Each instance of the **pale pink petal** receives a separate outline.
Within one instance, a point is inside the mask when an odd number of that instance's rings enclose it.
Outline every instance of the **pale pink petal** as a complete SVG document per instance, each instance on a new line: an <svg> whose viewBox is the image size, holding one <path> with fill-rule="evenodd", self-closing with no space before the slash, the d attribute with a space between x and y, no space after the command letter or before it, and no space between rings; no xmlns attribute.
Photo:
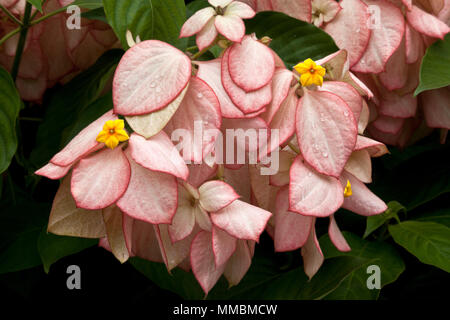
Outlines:
<svg viewBox="0 0 450 320"><path fill-rule="evenodd" d="M219 15L215 17L214 24L218 32L224 36L224 37L233 42L241 42L245 34L245 26L241 18L235 15L225 15L223 16Z"/></svg>
<svg viewBox="0 0 450 320"><path fill-rule="evenodd" d="M368 27L367 22L370 18L367 5L363 2L358 0L344 0L339 2L342 9L335 18L326 25L324 29L327 33L331 35L339 48L347 50L350 64L351 67L357 63L363 55L369 43L369 40L371 36L371 31Z"/></svg>
<svg viewBox="0 0 450 320"><path fill-rule="evenodd" d="M320 88L320 90L329 92L333 93L337 95L345 101L353 113L355 120L359 121L360 114L362 109L363 101L361 96L356 89L349 84L344 82L338 81L325 81Z"/></svg>
<svg viewBox="0 0 450 320"><path fill-rule="evenodd" d="M348 50L342 49L325 57L321 59L316 61L317 64L322 66L327 69L327 77L332 80L335 81L341 80L349 70Z"/></svg>
<svg viewBox="0 0 450 320"><path fill-rule="evenodd" d="M243 19L249 19L254 17L256 13L255 12L250 6L244 3L237 1L232 1L227 7L225 11L224 15L235 15Z"/></svg>
<svg viewBox="0 0 450 320"><path fill-rule="evenodd" d="M369 183L372 182L372 171L371 158L368 150L364 149L363 150L355 151L353 152L345 166L345 170L351 173L361 181L365 183Z"/></svg>
<svg viewBox="0 0 450 320"><path fill-rule="evenodd" d="M227 183L232 186L235 191L240 195L242 200L246 202L250 202L251 186L249 175L249 165L244 165L236 169L232 169L225 167L223 174L223 181Z"/></svg>
<svg viewBox="0 0 450 320"><path fill-rule="evenodd" d="M203 231L198 233L192 242L190 254L191 267L195 277L206 294L209 292L216 283L222 274L225 268L225 264L216 268L215 257L213 253L212 242L212 236L210 232Z"/></svg>
<svg viewBox="0 0 450 320"><path fill-rule="evenodd" d="M218 34L218 32L215 25L215 18L211 18L208 22L198 34L197 33L196 39L196 43L198 47L199 50L202 50L208 47L213 43L216 38Z"/></svg>
<svg viewBox="0 0 450 320"><path fill-rule="evenodd" d="M273 77L272 86L272 100L267 109L261 116L269 125L283 102L287 98L290 88L292 82L294 78L293 73L289 70L282 68L278 68L275 72Z"/></svg>
<svg viewBox="0 0 450 320"><path fill-rule="evenodd" d="M355 147L355 151L360 150L366 149L369 153L371 157L379 157L389 152L386 146L382 143L363 136L358 135L357 140Z"/></svg>
<svg viewBox="0 0 450 320"><path fill-rule="evenodd" d="M347 252L351 250L351 249L343 235L340 230L333 215L331 215L330 218L330 222L328 232L330 239L337 249L342 252Z"/></svg>
<svg viewBox="0 0 450 320"><path fill-rule="evenodd" d="M184 161L170 139L167 134L161 131L160 133L146 140L144 137L133 133L130 138L129 142L129 146L133 160L142 166L151 170L167 173L184 180L188 178L189 171Z"/></svg>
<svg viewBox="0 0 450 320"><path fill-rule="evenodd" d="M289 199L289 210L298 213L309 216L325 217L330 215L337 211L344 201L343 192L344 190L338 179L318 173L310 167L298 156L292 166L290 172Z"/></svg>
<svg viewBox="0 0 450 320"><path fill-rule="evenodd" d="M219 7L224 8L228 6L228 5L234 1L230 0L208 0L209 4L210 4L215 7Z"/></svg>
<svg viewBox="0 0 450 320"><path fill-rule="evenodd" d="M71 182L71 188L72 194L78 207L86 209L93 210L105 208L115 203L126 191L130 180L131 171L129 163L121 148L118 147L114 149L104 149L88 157L83 159L74 167Z"/></svg>
<svg viewBox="0 0 450 320"><path fill-rule="evenodd" d="M155 230L153 225L139 220L134 219L125 214L124 213L123 220L124 234L128 250L132 253L133 256L137 256L144 259L155 262L164 262L162 256Z"/></svg>
<svg viewBox="0 0 450 320"><path fill-rule="evenodd" d="M226 232L218 228L212 227L212 248L214 253L215 261L216 266L221 266L225 264L233 254L236 250L237 243L237 239L231 236Z"/></svg>
<svg viewBox="0 0 450 320"><path fill-rule="evenodd" d="M187 85L191 75L191 62L188 56L169 44L156 40L147 40L139 43L128 50L122 58L115 72L113 83L114 112L124 115L141 115L162 109L173 101Z"/></svg>
<svg viewBox="0 0 450 320"><path fill-rule="evenodd" d="M200 186L199 190L200 196L199 201L202 208L209 212L213 212L218 211L227 206L232 202L239 198L239 196L234 190L231 186L222 181L216 180L206 182Z"/></svg>
<svg viewBox="0 0 450 320"><path fill-rule="evenodd" d="M324 257L317 239L314 224L311 229L311 232L305 245L302 247L301 252L303 258L304 266L304 270L307 275L310 279L315 275L321 266L324 260Z"/></svg>
<svg viewBox="0 0 450 320"><path fill-rule="evenodd" d="M69 171L71 169L71 165L64 167L58 166L50 162L46 165L40 169L35 172L36 175L47 177L47 178L55 180L60 179L66 175Z"/></svg>
<svg viewBox="0 0 450 320"><path fill-rule="evenodd" d="M214 165L211 167L204 162L203 163L198 165L194 164L192 164L188 165L189 170L189 174L188 183L194 187L197 188L206 181L212 178L216 175L217 169L217 165Z"/></svg>
<svg viewBox="0 0 450 320"><path fill-rule="evenodd" d="M126 116L126 119L131 128L137 133L145 137L145 138L149 138L155 135L161 131L169 122L177 111L187 92L189 85L187 85L183 91L167 106L160 110L149 113L149 114L133 116Z"/></svg>
<svg viewBox="0 0 450 320"><path fill-rule="evenodd" d="M272 0L266 2L271 2L271 7L267 8L264 8L264 10L271 10L275 11L282 12L294 18L307 22L311 22L311 15L312 9L310 0ZM258 3L258 11L261 11L260 6Z"/></svg>
<svg viewBox="0 0 450 320"><path fill-rule="evenodd" d="M385 203L368 189L365 185L351 174L345 171L344 171L340 179L343 185L347 185L347 180L350 181L352 188L352 196L346 197L342 206L344 208L351 211L364 216L370 216L379 214L385 211L387 207Z"/></svg>
<svg viewBox="0 0 450 320"><path fill-rule="evenodd" d="M426 122L429 127L436 128L443 128L450 129L450 87L444 87L444 88L433 90L423 92L421 98L424 113Z"/></svg>
<svg viewBox="0 0 450 320"><path fill-rule="evenodd" d="M364 54L358 62L351 68L355 71L369 73L378 73L384 71L386 63L400 45L403 38L405 27L405 21L401 10L387 0L365 0L364 2L370 6L374 6L380 9L379 21L378 25L374 25L371 30L371 35L369 43ZM363 25L366 25L367 21L363 21ZM367 18L368 20L372 18Z"/></svg>
<svg viewBox="0 0 450 320"><path fill-rule="evenodd" d="M239 240L237 244L236 250L227 263L224 272L225 277L228 281L230 286L237 285L242 279L249 269L252 261L252 256L248 245L246 241Z"/></svg>
<svg viewBox="0 0 450 320"><path fill-rule="evenodd" d="M260 235L264 230L265 226L271 215L271 213L262 209L239 200L235 200L234 202L217 212L211 214L211 219L214 225L222 229L238 239L244 239L258 241Z"/></svg>
<svg viewBox="0 0 450 320"><path fill-rule="evenodd" d="M394 90L402 88L406 84L408 76L408 67L406 59L405 41L403 41L397 50L393 54L387 62L385 67L385 71L379 74L379 78L382 84L389 90ZM415 49L418 50L418 48Z"/></svg>
<svg viewBox="0 0 450 320"><path fill-rule="evenodd" d="M63 150L58 153L50 160L53 164L64 167L70 165L80 158L93 151L96 147L101 146L96 140L96 138L103 129L105 122L109 120L114 120L118 119L116 115L113 115L112 110L105 114L85 128L66 145Z"/></svg>
<svg viewBox="0 0 450 320"><path fill-rule="evenodd" d="M430 37L443 39L446 34L450 32L450 28L443 22L436 17L424 11L418 7L414 5L411 10L406 12L406 17L410 25L416 30L421 33Z"/></svg>
<svg viewBox="0 0 450 320"><path fill-rule="evenodd" d="M112 252L117 259L122 263L126 262L130 256L128 249L126 245L125 238L123 230L123 220L122 213L116 205L103 209L103 217L106 228L107 240Z"/></svg>
<svg viewBox="0 0 450 320"><path fill-rule="evenodd" d="M123 212L135 219L142 220L149 223L158 224L163 223L167 224L171 223L172 219L176 212L177 204L177 182L175 177L167 174L149 170L139 165L133 160L127 149L127 156L131 166L131 176L129 186L123 197L116 203Z"/></svg>
<svg viewBox="0 0 450 320"><path fill-rule="evenodd" d="M184 160L190 160L196 163L200 162L214 147L216 138L221 124L221 118L219 102L213 90L202 80L196 77L192 77L190 83L188 90L180 106L167 126L166 131L173 141L177 132L181 134L178 138L182 138L182 152Z"/></svg>
<svg viewBox="0 0 450 320"><path fill-rule="evenodd" d="M195 224L195 210L197 205L192 203L193 198L189 192L180 184L178 184L178 203L177 210L171 224L169 225L168 230L170 236L171 242L176 242L184 239L189 236L192 232L194 228Z"/></svg>
<svg viewBox="0 0 450 320"><path fill-rule="evenodd" d="M424 42L422 38L418 32L407 23L406 25L405 34L406 59L406 62L409 64L413 63L420 59L424 51L425 51L424 46Z"/></svg>
<svg viewBox="0 0 450 320"><path fill-rule="evenodd" d="M391 117L400 118L407 118L415 116L417 108L417 98L411 93L406 94L402 96L394 92L385 90L381 91L382 95L380 100L380 104L378 110L379 114Z"/></svg>
<svg viewBox="0 0 450 320"><path fill-rule="evenodd" d="M363 103L363 107L361 111L360 118L358 124L358 134L363 134L369 122L371 114L370 115L370 111L368 105L364 99Z"/></svg>
<svg viewBox="0 0 450 320"><path fill-rule="evenodd" d="M163 224L154 225L155 231L164 261L169 272L174 268L180 264L189 254L190 247L192 239L195 235L195 233L185 239L174 243L171 242L168 230L168 226Z"/></svg>
<svg viewBox="0 0 450 320"><path fill-rule="evenodd" d="M401 130L404 124L405 120L406 119L400 118L394 118L386 116L380 115L376 120L372 122L373 126L380 131L385 133L396 134Z"/></svg>
<svg viewBox="0 0 450 320"><path fill-rule="evenodd" d="M225 148L224 153L230 161L226 160L225 163L230 164L236 157L236 153L248 151L255 152L267 141L261 136L259 136L259 130L263 130L265 133L268 128L267 123L259 117L253 117L255 118L241 119L224 119L223 124L221 129L225 140L224 145ZM226 152L230 151L227 147L227 143L233 143L236 147L235 157L231 157L233 155ZM245 161L234 160L234 164L241 164Z"/></svg>
<svg viewBox="0 0 450 320"><path fill-rule="evenodd" d="M235 84L247 92L255 91L265 86L272 80L275 70L275 59L270 49L265 45L256 40L251 36L246 36L239 45L239 43L234 44L229 51L228 60L228 70L232 80Z"/></svg>
<svg viewBox="0 0 450 320"><path fill-rule="evenodd" d="M70 184L71 178L69 174L62 182L54 198L50 214L47 231L58 235L78 237L89 238L100 238L106 236L106 231L101 210L90 211L83 209L77 207L70 191Z"/></svg>
<svg viewBox="0 0 450 320"><path fill-rule="evenodd" d="M189 37L201 31L201 30L216 13L213 7L207 7L198 11L187 20L183 25L180 32L180 38Z"/></svg>
<svg viewBox="0 0 450 320"><path fill-rule="evenodd" d="M302 153L306 161L321 173L337 177L339 176L348 158L352 152L356 142L357 130L357 125L354 117L352 111L344 101L336 95L325 91L315 91L305 90L305 94L299 101L296 118L296 129L299 146Z"/></svg>
<svg viewBox="0 0 450 320"><path fill-rule="evenodd" d="M204 61L196 61L196 64L198 64L199 68L197 76L201 79L207 83L214 91L219 101L222 116L226 118L249 118L254 117L263 112L264 112L264 108L255 113L244 114L231 100L223 87L221 77L221 59L214 59L216 60Z"/></svg>
<svg viewBox="0 0 450 320"><path fill-rule="evenodd" d="M261 109L265 106L269 104L272 98L271 84L270 83L258 90L247 93L242 89L237 86L233 81L229 73L229 57L230 49L227 49L224 54L222 61L221 71L222 83L226 91L235 105L242 111L246 114L255 112Z"/></svg>
<svg viewBox="0 0 450 320"><path fill-rule="evenodd" d="M314 218L289 211L289 188L284 186L278 193L276 201L275 223L274 240L275 251L280 252L296 250L304 245L308 239Z"/></svg>
<svg viewBox="0 0 450 320"><path fill-rule="evenodd" d="M251 203L253 203L262 209L266 210L270 212L274 212L275 206L275 201L278 189L270 184L270 176L261 174L262 165L249 165L249 171L252 193L255 201Z"/></svg>

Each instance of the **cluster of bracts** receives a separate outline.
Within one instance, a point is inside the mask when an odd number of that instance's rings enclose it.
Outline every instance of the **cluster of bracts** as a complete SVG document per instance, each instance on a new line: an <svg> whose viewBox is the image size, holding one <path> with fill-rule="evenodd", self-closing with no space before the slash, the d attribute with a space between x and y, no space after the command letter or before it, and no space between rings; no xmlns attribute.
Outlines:
<svg viewBox="0 0 450 320"><path fill-rule="evenodd" d="M164 263L169 271L176 267L192 271L206 294L223 274L232 286L238 284L250 267L256 244L265 229L273 239L276 252L300 250L306 274L312 278L324 260L315 231L316 218L329 217L329 237L340 251L351 251L333 216L341 207L366 217L386 211L386 204L364 185L371 182L371 157L379 157L389 151L382 142L404 146L418 130L423 135L424 127L448 129L450 125L449 88L433 90L414 97L413 93L418 84L420 62L428 46L449 32L450 1L404 0L292 0L249 0L245 1L209 0L211 6L200 10L188 19L181 30L181 37L195 36L199 54L185 53L166 43L156 40L138 41L128 34L130 48L124 55L116 71L113 82L114 108L85 128L37 174L53 179L63 179L53 203L48 229L56 234L100 239L100 245L111 251L122 262L133 256ZM257 11L280 11L321 28L331 35L341 50L318 61L304 60L290 70L270 47L270 39L246 34L243 19L251 19ZM45 88L72 70L43 63L42 70L28 69L31 59L25 56L19 84L23 81L45 72ZM76 41L63 33L61 46L72 66L77 59L77 48L90 36L97 40L95 25L90 23ZM31 34L27 50L36 50L49 60L55 53L48 48L43 31ZM255 131L268 133L254 144L238 139L222 139L230 129L243 132ZM201 54L215 44L224 49L217 59L198 61ZM235 158L234 151L244 150L246 163L222 161ZM268 175L263 173L275 158L279 159L278 170ZM371 6L378 6L380 20L371 25ZM13 53L13 49L1 53L2 63ZM107 48L115 43L108 37ZM125 120L134 133L125 128ZM87 43L81 53L89 49Z"/></svg>

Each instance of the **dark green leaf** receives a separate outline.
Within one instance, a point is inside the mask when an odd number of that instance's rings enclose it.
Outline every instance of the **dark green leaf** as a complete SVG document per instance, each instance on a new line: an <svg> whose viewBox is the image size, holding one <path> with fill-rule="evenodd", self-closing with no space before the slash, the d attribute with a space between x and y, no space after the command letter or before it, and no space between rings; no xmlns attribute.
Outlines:
<svg viewBox="0 0 450 320"><path fill-rule="evenodd" d="M440 208L442 209L438 209L430 211L426 210L426 211L414 217L414 221L415 220L427 222L435 222L446 226L450 228L450 209L448 208Z"/></svg>
<svg viewBox="0 0 450 320"><path fill-rule="evenodd" d="M363 258L369 261L359 268L354 270L338 287L325 298L328 299L335 299L339 300L346 299L376 299L381 291L376 289L371 290L367 288L367 280L369 276L367 273L367 267L370 265L379 265L381 272L381 287L393 282L398 278L405 268L403 261L395 249L387 243L375 241L375 242L364 240L353 234L348 232L343 232L344 236L352 250L349 252L341 252L337 250L330 240L328 235L323 236L320 240L321 247L327 259L332 258L345 256L350 257L358 257Z"/></svg>
<svg viewBox="0 0 450 320"><path fill-rule="evenodd" d="M423 263L430 264L440 268L450 273L450 228L434 222L407 221L398 224L389 226L389 231L395 242L399 244L416 257Z"/></svg>
<svg viewBox="0 0 450 320"><path fill-rule="evenodd" d="M36 203L26 198L20 197L17 205L0 206L0 273L5 273L17 271L34 267L42 264L37 248L37 242L43 226L46 222L50 208L49 204Z"/></svg>
<svg viewBox="0 0 450 320"><path fill-rule="evenodd" d="M164 264L152 262L138 258L133 258L129 261L135 268L160 287L178 294L185 299L201 299L204 297L204 293L191 272L186 272L178 268L172 270L171 275L168 272Z"/></svg>
<svg viewBox="0 0 450 320"><path fill-rule="evenodd" d="M48 273L51 265L60 259L65 257L79 252L85 249L98 244L98 239L90 239L70 237L54 235L54 234L47 233L46 226L41 231L37 242L38 250L41 259L44 267L45 272Z"/></svg>
<svg viewBox="0 0 450 320"><path fill-rule="evenodd" d="M42 13L43 12L42 9L42 0L27 0L27 2L28 2L34 6L38 11Z"/></svg>
<svg viewBox="0 0 450 320"><path fill-rule="evenodd" d="M447 34L443 40L438 40L428 48L422 62L420 73L420 83L415 92L415 96L424 91L444 87L450 85L450 34Z"/></svg>
<svg viewBox="0 0 450 320"><path fill-rule="evenodd" d="M16 126L16 122L21 106L21 100L10 74L0 66L0 85L1 89L0 94L0 174L8 168L12 158L16 152L17 146Z"/></svg>
<svg viewBox="0 0 450 320"><path fill-rule="evenodd" d="M188 19L190 17L198 11L206 7L210 6L210 5L207 0L197 0L190 2L186 7L186 15Z"/></svg>
<svg viewBox="0 0 450 320"><path fill-rule="evenodd" d="M97 9L103 7L103 3L102 0L76 0L70 5L76 5L81 7L84 8L94 10L92 9Z"/></svg>
<svg viewBox="0 0 450 320"><path fill-rule="evenodd" d="M32 163L37 167L44 165L55 153L59 151L64 144L62 138L65 129L70 130L74 124L74 119L80 117L80 112L99 97L107 82L111 77L124 51L118 49L114 49L107 52L90 68L77 76L63 87L58 89L50 99L47 107L47 111L43 122L40 126L37 135L37 147L32 151L31 158Z"/></svg>
<svg viewBox="0 0 450 320"><path fill-rule="evenodd" d="M88 19L93 20L98 20L103 22L108 23L105 13L103 8L99 8L91 10L82 13L80 17Z"/></svg>
<svg viewBox="0 0 450 320"><path fill-rule="evenodd" d="M378 215L372 216L367 217L367 223L365 232L363 238L365 238L380 227L391 220L391 219L395 219L399 222L398 212L407 210L399 202L395 201L392 201L387 204L388 208L384 213Z"/></svg>
<svg viewBox="0 0 450 320"><path fill-rule="evenodd" d="M181 49L185 49L187 43L187 39L179 39L179 33L186 17L186 8L183 0L143 0L139 1L119 0L103 0L106 17L120 40L124 49L129 48L126 39L126 34L127 30L131 31L134 39L139 35L141 40L157 39L171 44Z"/></svg>
<svg viewBox="0 0 450 320"><path fill-rule="evenodd" d="M338 49L333 40L328 34L311 24L290 17L282 13L274 12L262 12L257 14L254 19L246 20L247 33L255 32L258 38L268 36L273 39L270 46L283 60L289 68L302 61L308 58L316 60L328 55L337 51Z"/></svg>

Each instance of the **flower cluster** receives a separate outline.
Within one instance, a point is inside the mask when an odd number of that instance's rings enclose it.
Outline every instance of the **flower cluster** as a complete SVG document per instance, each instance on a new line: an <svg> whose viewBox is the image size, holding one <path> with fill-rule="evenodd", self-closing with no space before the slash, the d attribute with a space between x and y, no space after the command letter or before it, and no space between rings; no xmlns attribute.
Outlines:
<svg viewBox="0 0 450 320"><path fill-rule="evenodd" d="M101 239L100 244L109 250L122 262L133 256L165 263L169 271L177 266L192 271L207 295L223 273L231 285L237 285L250 267L256 244L265 229L273 237L276 252L301 249L306 274L312 278L324 260L315 232L315 219L328 217L330 238L339 250L348 251L350 247L339 230L334 215L341 207L365 216L380 214L387 206L364 185L371 182L371 158L386 154L387 148L382 144L363 135L369 120L369 109L365 99L373 99L373 94L350 70L349 51L341 50L316 62L306 59L290 70L269 46L270 39L242 34L241 18L251 18L255 13L250 7L235 1L209 0L212 6L193 15L183 27L181 36L196 35L200 53L226 37L223 52L214 60L202 61L158 40L132 41L116 70L113 82L114 108L85 128L37 174L53 179L64 178L54 200L48 230L57 234ZM325 22L330 18L325 14L321 19ZM240 133L229 137L230 132Z"/></svg>
<svg viewBox="0 0 450 320"><path fill-rule="evenodd" d="M68 14L62 13L49 18L44 21L29 28L16 83L21 96L25 100L40 101L46 89L51 87L60 82L67 82L78 72L91 66L105 51L118 45L118 40L113 31L106 23L96 20L81 19L80 29L68 29L66 22L68 18ZM0 48L0 65L11 70L14 59L19 38L19 33L6 41ZM0 4L2 5L19 18L24 15L26 0L0 0ZM47 0L43 6L43 14L37 12L36 19L56 10L73 2L73 0ZM18 27L0 11L0 38Z"/></svg>
<svg viewBox="0 0 450 320"><path fill-rule="evenodd" d="M332 36L339 48L347 50L351 69L373 92L374 98L368 102L371 110L371 122L367 130L372 137L385 143L402 147L411 141L429 134L432 128L441 128L444 142L450 123L450 87L427 91L416 97L414 93L419 84L419 73L421 62L427 48L438 39L442 39L450 30L450 1L446 0L343 0L338 2L334 0L304 0L282 1L274 0L264 1L242 0L257 11L273 10L282 12L301 20L315 24Z"/></svg>

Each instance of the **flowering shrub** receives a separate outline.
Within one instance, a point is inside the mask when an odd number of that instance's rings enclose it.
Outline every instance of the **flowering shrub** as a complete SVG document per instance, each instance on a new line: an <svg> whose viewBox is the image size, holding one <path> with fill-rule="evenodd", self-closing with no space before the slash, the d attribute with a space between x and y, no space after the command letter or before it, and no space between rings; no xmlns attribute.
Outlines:
<svg viewBox="0 0 450 320"><path fill-rule="evenodd" d="M259 241L269 242L275 252L301 251L301 277L289 271L280 276L288 282L298 282L300 293L290 296L281 294L275 298L333 298L352 297L348 290L362 290L366 282L356 284L347 276L364 277L367 266L374 261L390 271L373 291L354 298L377 298L380 287L396 280L405 265L390 244L382 242L389 231L395 241L424 262L448 271L448 226L430 221L431 243L440 241L435 234L447 237L441 251L430 253L406 240L419 222L399 220L402 210L410 210L450 190L447 186L414 204L383 190L390 174L380 169L381 178L374 186L384 197L365 186L372 183L372 159L390 153L385 144L403 147L431 133L431 128L440 128L442 144L450 124L448 79L427 80L427 57L448 52L448 16L450 1L343 0L249 1L215 0L193 2L188 6L190 18L184 19L184 1L127 4L118 0L108 0L85 8L79 29L69 30L65 25L71 14L62 12L70 5L83 5L79 2L48 0L41 9L25 1L1 1L0 62L11 74L2 69L1 80L7 90L8 118L16 120L22 101L32 100L49 107L37 131L37 147L29 154L18 151L14 125L0 131L5 142L4 171L14 157L27 173L26 185L45 183L37 175L61 182L52 203L46 231L58 236L71 237L77 252L87 245L77 238L93 239L123 263L128 261L158 284L167 278L153 275L160 262L178 279L194 276L205 296L220 297L220 277L225 276L229 286L245 287L246 274L258 266ZM49 252L44 245L51 242L45 232L40 237L41 255L46 271L57 260L74 251ZM352 233L341 232L338 221L347 227L352 218L367 221L365 236L376 237L379 242L362 239ZM259 298L270 298L282 289L273 281ZM43 98L45 90L61 81L61 91L47 92L50 98ZM307 294L328 276L327 288ZM36 105L27 102L24 111L33 114ZM105 51L120 44L126 51ZM112 76L112 88L106 86ZM362 217L353 217L348 210Z"/></svg>

